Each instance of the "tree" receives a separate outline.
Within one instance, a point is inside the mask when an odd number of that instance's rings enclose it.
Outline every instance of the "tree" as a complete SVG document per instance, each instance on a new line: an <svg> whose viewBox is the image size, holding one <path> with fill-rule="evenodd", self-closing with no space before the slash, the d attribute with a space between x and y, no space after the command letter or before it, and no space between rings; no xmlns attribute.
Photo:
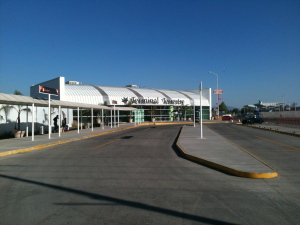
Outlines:
<svg viewBox="0 0 300 225"><path fill-rule="evenodd" d="M151 109L147 112L151 115L151 119L153 119L157 109L157 106L151 106Z"/></svg>
<svg viewBox="0 0 300 225"><path fill-rule="evenodd" d="M126 107L131 107L133 103L132 99L129 100L129 101L125 103ZM130 109L129 116L129 122L132 122L132 116L133 118L132 113L132 112Z"/></svg>
<svg viewBox="0 0 300 225"><path fill-rule="evenodd" d="M20 123L21 125L20 116L21 112L25 111L27 112L31 112L31 110L26 107L25 109L24 107L26 106L19 105L15 105L17 106L10 106L10 108L12 108L16 110L18 115L17 120L17 125L16 129L19 130L20 130ZM15 95L22 95L22 93L16 90L14 92Z"/></svg>
<svg viewBox="0 0 300 225"><path fill-rule="evenodd" d="M14 91L14 95L24 95L22 93L16 90Z"/></svg>
<svg viewBox="0 0 300 225"><path fill-rule="evenodd" d="M187 106L187 110L186 110L188 114L187 117L190 118L194 117L194 110L192 106Z"/></svg>
<svg viewBox="0 0 300 225"><path fill-rule="evenodd" d="M235 108L232 110L232 114L235 115L239 114L239 109Z"/></svg>
<svg viewBox="0 0 300 225"><path fill-rule="evenodd" d="M222 102L219 107L219 111L227 113L228 110L226 104L223 102Z"/></svg>
<svg viewBox="0 0 300 225"><path fill-rule="evenodd" d="M183 110L184 116L183 118L186 119L186 112L188 111L189 107L188 105L182 105L181 108Z"/></svg>
<svg viewBox="0 0 300 225"><path fill-rule="evenodd" d="M14 108L12 107L14 106L7 105L3 105L0 107L0 111L2 111L3 110L5 114L5 120L7 124L8 118L8 117L10 109ZM0 119L2 120L3 119L2 115Z"/></svg>

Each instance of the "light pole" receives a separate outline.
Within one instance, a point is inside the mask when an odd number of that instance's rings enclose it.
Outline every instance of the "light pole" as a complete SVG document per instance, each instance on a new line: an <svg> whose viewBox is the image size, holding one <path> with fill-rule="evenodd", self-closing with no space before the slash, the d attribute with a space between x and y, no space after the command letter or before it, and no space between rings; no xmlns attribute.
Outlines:
<svg viewBox="0 0 300 225"><path fill-rule="evenodd" d="M195 110L195 104L194 100L190 102L193 104L193 115L194 119L193 117L194 123L194 128L195 126L195 122L196 118L195 115L196 117Z"/></svg>
<svg viewBox="0 0 300 225"><path fill-rule="evenodd" d="M217 106L218 104L217 115L219 119L219 96L220 92L221 92L222 95L222 91L220 91L219 92L218 85L218 75L220 75L211 71L207 72L213 74L217 76ZM222 72L227 72L225 70Z"/></svg>
<svg viewBox="0 0 300 225"><path fill-rule="evenodd" d="M218 83L218 74L210 71L207 73L210 73L216 75L217 79L217 94L218 92L217 97L217 116L219 119L219 98Z"/></svg>
<svg viewBox="0 0 300 225"><path fill-rule="evenodd" d="M200 126L200 137L202 140L203 136L202 121L202 83L201 81L199 86L200 102L200 114L199 118Z"/></svg>

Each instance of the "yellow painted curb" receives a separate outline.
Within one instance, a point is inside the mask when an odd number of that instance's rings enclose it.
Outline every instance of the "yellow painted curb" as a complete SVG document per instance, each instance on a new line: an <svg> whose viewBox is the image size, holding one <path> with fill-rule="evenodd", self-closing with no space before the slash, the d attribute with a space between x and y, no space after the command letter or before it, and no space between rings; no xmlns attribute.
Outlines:
<svg viewBox="0 0 300 225"><path fill-rule="evenodd" d="M232 168L215 163L198 157L191 155L186 153L183 148L179 145L180 133L177 141L176 144L177 147L180 151L183 156L188 159L199 163L206 166L225 172L236 176L248 178L274 178L278 176L278 173L274 171L274 169L255 157L255 159L256 159L263 163L270 168L273 172L267 173L259 173L249 172L239 171ZM181 129L180 132L181 134Z"/></svg>
<svg viewBox="0 0 300 225"><path fill-rule="evenodd" d="M102 135L115 132L133 128L144 125L178 125L178 124L182 125L189 124L193 124L193 122L189 122L188 121L184 122L180 122L176 123L176 122L167 123L153 122L138 124L135 126L120 129L101 133L93 134L87 136L76 138L70 139L68 140L55 142L42 145L21 149L13 150L5 152L0 153L0 157L2 157L16 154L23 153L27 152L41 149L57 145L80 140ZM205 123L214 123L212 122L202 122ZM124 124L119 124L122 125Z"/></svg>
<svg viewBox="0 0 300 225"><path fill-rule="evenodd" d="M53 146L67 143L75 141L81 140L98 136L120 131L137 127L138 125L136 126L125 128L119 129L117 130L109 131L101 133L94 134L77 138L73 138L68 140L63 141L59 141L36 146L22 149L13 150L5 152L0 153L0 157L2 157L16 154L23 153L31 151L38 150L49 147Z"/></svg>
<svg viewBox="0 0 300 225"><path fill-rule="evenodd" d="M139 125L193 125L194 123L195 122L190 122L187 121L183 122L147 122ZM204 123L203 121L203 125L205 123L220 123L216 121L215 122L213 121L205 121ZM199 124L199 122L198 122L195 124Z"/></svg>

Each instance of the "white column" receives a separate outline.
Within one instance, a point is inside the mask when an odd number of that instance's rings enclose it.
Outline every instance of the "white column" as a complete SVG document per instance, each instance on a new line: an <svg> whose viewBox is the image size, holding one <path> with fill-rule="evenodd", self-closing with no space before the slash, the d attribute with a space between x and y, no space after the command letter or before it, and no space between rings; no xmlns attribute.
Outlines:
<svg viewBox="0 0 300 225"><path fill-rule="evenodd" d="M62 120L61 115L61 106L59 106L59 111L58 115L59 115L58 121L58 125L59 129L58 128L59 132L58 130L59 134L59 137L61 137L61 118Z"/></svg>
<svg viewBox="0 0 300 225"><path fill-rule="evenodd" d="M111 116L111 122L110 120L111 124L111 129L113 127L113 123L112 114L112 110L110 110Z"/></svg>
<svg viewBox="0 0 300 225"><path fill-rule="evenodd" d="M28 106L27 104L26 117L26 137L28 137Z"/></svg>
<svg viewBox="0 0 300 225"><path fill-rule="evenodd" d="M193 105L194 119L194 128L195 126L196 118L195 115L196 117L195 108L195 101L193 101Z"/></svg>
<svg viewBox="0 0 300 225"><path fill-rule="evenodd" d="M50 109L51 105L50 103L51 99L51 95L49 94L48 94L48 136L50 140L51 138L51 131L52 133L51 128L51 113Z"/></svg>
<svg viewBox="0 0 300 225"><path fill-rule="evenodd" d="M32 103L32 141L34 141L34 126L35 114L34 116L35 112L34 107L34 103Z"/></svg>
<svg viewBox="0 0 300 225"><path fill-rule="evenodd" d="M200 84L200 130L201 140L203 137L202 122L202 81Z"/></svg>
<svg viewBox="0 0 300 225"><path fill-rule="evenodd" d="M119 128L119 110L117 110L118 114L118 121L117 119L118 126Z"/></svg>
<svg viewBox="0 0 300 225"><path fill-rule="evenodd" d="M114 107L114 128L116 128L116 117L115 104Z"/></svg>
<svg viewBox="0 0 300 225"><path fill-rule="evenodd" d="M91 120L92 130L93 132L93 107L91 110Z"/></svg>
<svg viewBox="0 0 300 225"><path fill-rule="evenodd" d="M209 117L210 121L212 117L212 103L211 92L211 88L209 88Z"/></svg>
<svg viewBox="0 0 300 225"><path fill-rule="evenodd" d="M103 114L104 110L102 108L102 120L101 121L102 125L102 129L104 129L104 115Z"/></svg>
<svg viewBox="0 0 300 225"><path fill-rule="evenodd" d="M80 124L79 111L79 107L78 106L77 111L78 125L78 135L79 133L79 128Z"/></svg>

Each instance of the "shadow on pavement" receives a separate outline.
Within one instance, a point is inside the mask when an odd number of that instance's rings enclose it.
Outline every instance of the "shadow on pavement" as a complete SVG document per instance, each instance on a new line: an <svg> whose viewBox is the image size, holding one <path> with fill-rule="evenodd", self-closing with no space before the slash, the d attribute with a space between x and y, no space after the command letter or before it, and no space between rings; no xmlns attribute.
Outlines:
<svg viewBox="0 0 300 225"><path fill-rule="evenodd" d="M27 183L44 187L54 189L60 191L79 195L98 200L111 202L112 204L116 204L128 206L134 208L155 212L185 219L187 220L196 221L209 224L221 225L232 225L234 224L218 220L208 218L191 214L163 208L133 201L126 200L103 195L79 190L71 188L63 187L56 185L49 184L31 180L15 177L0 174L0 177L3 178ZM79 205L82 203L74 203L74 205ZM100 206L104 203L99 203ZM60 204L59 202L55 204Z"/></svg>

